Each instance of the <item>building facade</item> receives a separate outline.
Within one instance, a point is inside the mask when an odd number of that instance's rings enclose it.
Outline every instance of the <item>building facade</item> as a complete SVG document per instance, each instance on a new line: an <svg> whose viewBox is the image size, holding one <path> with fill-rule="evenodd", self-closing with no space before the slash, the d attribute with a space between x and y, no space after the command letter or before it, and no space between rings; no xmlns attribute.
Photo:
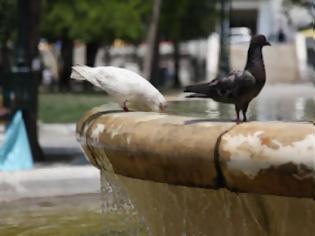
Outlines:
<svg viewBox="0 0 315 236"><path fill-rule="evenodd" d="M232 0L231 21L231 27L246 27L250 28L253 34L262 34L266 35L270 39L272 39L278 35L281 30L288 36L290 32L287 22L287 20L283 12L282 3L283 0Z"/></svg>

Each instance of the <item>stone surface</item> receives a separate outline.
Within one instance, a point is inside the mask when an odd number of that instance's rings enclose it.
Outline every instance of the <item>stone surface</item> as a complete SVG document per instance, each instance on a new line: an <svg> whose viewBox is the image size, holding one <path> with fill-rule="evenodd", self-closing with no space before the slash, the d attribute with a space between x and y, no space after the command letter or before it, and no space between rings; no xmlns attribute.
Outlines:
<svg viewBox="0 0 315 236"><path fill-rule="evenodd" d="M308 123L260 122L252 122L236 126L222 137L219 149L220 163L227 187L236 191L275 194L289 196L302 196L315 197L314 163L315 155L315 128L312 124Z"/></svg>
<svg viewBox="0 0 315 236"><path fill-rule="evenodd" d="M169 183L171 184L204 187L217 187L217 174L215 164L215 149L220 135L230 129L235 124L231 123L219 123L203 122L193 118L151 113L133 112L131 113L119 113L98 115L94 114L95 119L91 119L91 122L80 121L78 127L80 135L80 140L86 155L91 163L102 169L112 170L118 174L131 177ZM82 119L90 119L86 117Z"/></svg>
<svg viewBox="0 0 315 236"><path fill-rule="evenodd" d="M312 123L264 122L249 122L238 125L228 122L211 122L204 119L153 113L108 111L101 107L88 112L77 124L77 137L89 161L99 169L111 171L123 176L171 184L195 187L212 188L224 187L232 191L281 195L299 197L315 197L314 163L315 153L315 127Z"/></svg>

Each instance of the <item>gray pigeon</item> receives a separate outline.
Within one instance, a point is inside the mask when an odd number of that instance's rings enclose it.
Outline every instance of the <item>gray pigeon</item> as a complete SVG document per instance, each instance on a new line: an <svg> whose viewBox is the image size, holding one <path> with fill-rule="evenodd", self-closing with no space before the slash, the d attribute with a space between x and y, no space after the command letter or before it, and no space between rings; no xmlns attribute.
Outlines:
<svg viewBox="0 0 315 236"><path fill-rule="evenodd" d="M240 121L239 112L242 111L243 115L243 121L247 121L246 113L250 101L257 96L265 84L266 76L265 68L262 53L262 47L271 45L266 39L265 35L256 35L251 40L250 45L248 50L247 61L244 71L233 71L225 77L219 77L209 82L205 83L187 86L184 92L190 92L195 93L186 97L192 97L211 98L218 102L234 104L238 122Z"/></svg>

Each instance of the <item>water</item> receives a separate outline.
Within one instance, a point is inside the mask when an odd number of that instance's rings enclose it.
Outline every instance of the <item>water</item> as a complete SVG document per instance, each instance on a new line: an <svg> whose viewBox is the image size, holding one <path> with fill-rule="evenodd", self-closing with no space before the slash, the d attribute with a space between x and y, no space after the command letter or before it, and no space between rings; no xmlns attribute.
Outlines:
<svg viewBox="0 0 315 236"><path fill-rule="evenodd" d="M213 235L236 236L240 235L244 236L261 235L278 236L313 235L315 228L315 203L313 199L285 197L257 194L236 193L223 189L207 189L186 187L141 180L125 177L120 177L121 181L139 212L144 218L149 230L148 231L150 236L204 236Z"/></svg>
<svg viewBox="0 0 315 236"><path fill-rule="evenodd" d="M145 226L141 220L139 215L131 201L129 196L125 189L120 181L119 177L115 175L110 172L105 171L101 171L101 203L102 201L101 210L103 216L114 215L119 218L120 224L123 225L128 226L128 235L135 236L146 235L146 231ZM109 228L104 230L104 235L111 235L112 229Z"/></svg>
<svg viewBox="0 0 315 236"><path fill-rule="evenodd" d="M135 220L131 220L130 211L123 214L119 211L111 211L101 212L101 205L102 203L100 194L86 194L61 197L25 199L6 203L0 203L0 235L3 236L89 236L117 236L146 235L144 227ZM136 232L136 234L130 234L130 232ZM130 219L127 222L126 218Z"/></svg>
<svg viewBox="0 0 315 236"><path fill-rule="evenodd" d="M315 87L311 84L282 84L278 85L266 85L259 96L250 103L248 111L248 120L271 121L275 120L282 121L313 121L315 116ZM200 116L212 120L217 120L228 121L236 119L234 105L218 103L210 99L183 99L183 95L182 95L174 101L170 103L166 111L168 114L176 114L190 116Z"/></svg>
<svg viewBox="0 0 315 236"><path fill-rule="evenodd" d="M256 98L250 103L247 114L249 121L298 121L313 121L315 116L315 88L313 84L309 83L305 83L301 84L267 84ZM193 117L196 116L205 118L210 120L229 121L235 120L236 116L235 112L234 105L228 104L218 103L210 99L204 99L194 98L186 99L184 93L178 93L174 95L165 95L169 101L165 113L169 114L189 116ZM103 105L109 110L115 110L120 109L117 103L116 103L109 97L108 103Z"/></svg>

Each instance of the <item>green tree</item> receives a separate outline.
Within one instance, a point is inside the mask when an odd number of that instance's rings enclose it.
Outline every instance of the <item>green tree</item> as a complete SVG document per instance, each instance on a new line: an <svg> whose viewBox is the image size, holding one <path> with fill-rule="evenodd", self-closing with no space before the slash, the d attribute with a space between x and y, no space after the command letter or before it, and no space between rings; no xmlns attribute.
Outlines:
<svg viewBox="0 0 315 236"><path fill-rule="evenodd" d="M41 22L41 29L42 35L50 41L60 40L61 44L61 58L59 76L59 88L68 90L70 88L69 77L71 72L73 49L73 28L75 20L75 12L73 8L77 2L73 0L64 1L60 0L51 1L45 0L43 5L43 18Z"/></svg>
<svg viewBox="0 0 315 236"><path fill-rule="evenodd" d="M30 144L33 157L35 161L43 160L43 154L38 142L37 129L37 82L39 79L39 71L33 71L32 65L34 60L38 57L39 25L41 9L41 0L0 0L0 41L1 53L0 69L3 74L2 78L6 80L3 83L5 96L4 97L4 105L9 107L12 112L19 110L23 110L23 116ZM12 92L16 95L14 99L9 98L8 91ZM16 71L11 71L12 66L15 66ZM7 47L9 43L11 46Z"/></svg>
<svg viewBox="0 0 315 236"><path fill-rule="evenodd" d="M10 51L9 47L8 46L9 42L13 40L15 35L16 27L12 22L16 22L16 1L4 0L0 0L0 74L5 73L9 71L11 66Z"/></svg>
<svg viewBox="0 0 315 236"><path fill-rule="evenodd" d="M128 0L124 1L110 0L72 0L68 1L56 0L54 1L46 1L44 14L45 16L42 25L42 31L47 38L54 39L60 38L64 46L63 73L60 80L64 83L68 83L68 79L70 72L70 67L72 63L70 56L73 50L73 39L79 39L86 43L87 47L87 56L86 60L87 64L93 66L97 50L102 45L110 45L115 38L120 38L131 41L138 41L144 32L144 28L142 19L148 8L144 0Z"/></svg>
<svg viewBox="0 0 315 236"><path fill-rule="evenodd" d="M179 61L180 57L179 52L179 43L183 41L199 38L207 37L210 32L214 30L216 16L215 5L216 1L206 0L196 0L192 1L188 0L175 0L171 1L167 1L163 2L162 10L161 15L161 38L173 41L174 49L174 66L175 70L174 81L174 87L180 87L180 82L178 73L179 69Z"/></svg>

